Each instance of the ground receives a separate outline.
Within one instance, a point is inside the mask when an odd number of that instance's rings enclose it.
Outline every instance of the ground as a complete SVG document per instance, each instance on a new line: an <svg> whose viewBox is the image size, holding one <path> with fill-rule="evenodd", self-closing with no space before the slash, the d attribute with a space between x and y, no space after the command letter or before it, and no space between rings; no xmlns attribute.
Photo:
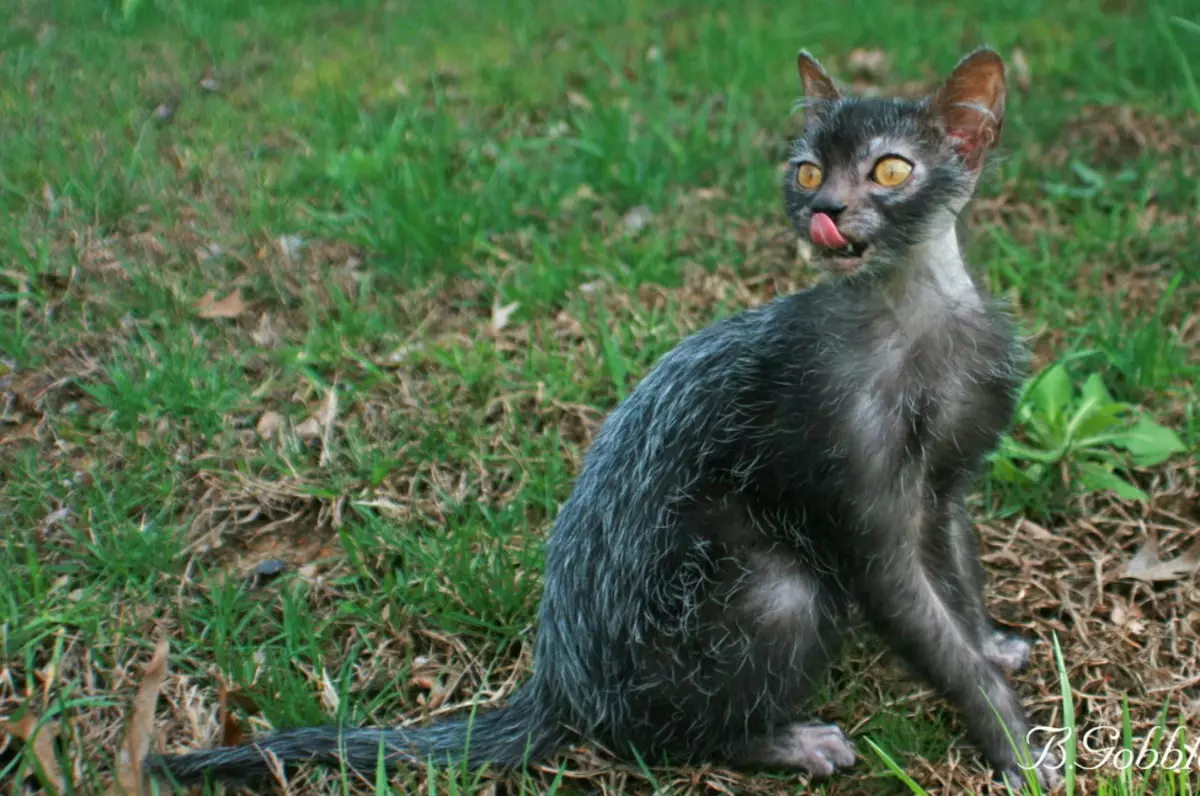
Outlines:
<svg viewBox="0 0 1200 796"><path fill-rule="evenodd" d="M529 671L544 540L598 424L660 356L691 330L815 280L782 216L778 179L787 139L797 131L795 53L804 46L860 91L924 91L968 49L987 42L1007 58L1012 88L1001 153L970 213L970 258L977 277L1010 302L1043 380L1030 390L1009 442L973 499L998 615L1038 640L1030 670L1015 677L1039 724L1068 725L1051 641L1058 639L1078 728L1128 723L1135 748L1159 719L1195 734L1200 718L1200 583L1196 578L1199 299L1200 295L1200 12L1191 0L1144 4L1114 0L823 4L688 0L588 2L345 0L339 3L12 0L0 39L0 377L0 715L10 722L0 749L0 780L36 759L19 739L37 719L57 720L64 777L101 787L111 778L121 738L175 752L335 716L372 725L422 719L505 698ZM871 739L931 793L979 792L988 777L952 713L866 634L854 641L818 712L858 739L859 766L820 787L825 794L906 792L866 742ZM803 793L807 783L785 773L626 767L596 747L579 747L520 778L400 771L392 789L501 791ZM1114 761L1081 752L1080 793L1129 792ZM342 793L336 771L294 776L292 793ZM1114 448L1096 428L1122 432L1139 417L1140 443ZM162 676L156 709L133 696ZM169 667L143 670L164 639ZM1103 408L1086 435L1070 420ZM1181 792L1157 773L1158 793ZM350 792L377 788L349 777Z"/></svg>

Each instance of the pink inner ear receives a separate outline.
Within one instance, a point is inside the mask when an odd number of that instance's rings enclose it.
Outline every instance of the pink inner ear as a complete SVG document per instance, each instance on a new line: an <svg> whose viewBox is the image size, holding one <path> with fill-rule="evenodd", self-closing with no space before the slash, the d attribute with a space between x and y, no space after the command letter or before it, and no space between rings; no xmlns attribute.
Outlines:
<svg viewBox="0 0 1200 796"><path fill-rule="evenodd" d="M952 109L945 118L947 136L954 147L971 167L977 167L982 159L983 154L994 142L997 136L997 123L981 112L966 108Z"/></svg>
<svg viewBox="0 0 1200 796"><path fill-rule="evenodd" d="M951 135L950 138L953 143L954 148L959 152L962 157L970 163L974 161L974 155L977 148L975 142L970 138L959 135Z"/></svg>
<svg viewBox="0 0 1200 796"><path fill-rule="evenodd" d="M969 57L961 63L936 95L935 104L948 138L972 167L977 167L985 152L997 139L1003 116L1005 84L1002 62L995 53L984 51ZM982 109L990 110L994 118Z"/></svg>

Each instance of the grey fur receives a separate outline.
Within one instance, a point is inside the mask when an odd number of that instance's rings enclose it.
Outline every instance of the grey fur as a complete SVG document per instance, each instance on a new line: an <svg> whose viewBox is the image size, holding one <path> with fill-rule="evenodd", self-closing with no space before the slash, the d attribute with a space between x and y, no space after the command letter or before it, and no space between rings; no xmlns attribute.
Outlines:
<svg viewBox="0 0 1200 796"><path fill-rule="evenodd" d="M969 277L962 260L954 225L979 176L941 126L935 103L891 99L859 100L838 96L818 102L792 161L821 160L829 190L845 203L838 226L868 246L855 272L722 321L687 338L666 356L603 424L548 542L533 676L507 707L476 716L467 754L466 719L415 729L344 731L331 728L283 731L248 746L157 758L158 769L190 782L208 771L220 779L245 779L269 772L264 751L287 763L339 760L370 771L382 741L393 763L423 759L512 767L546 756L570 740L600 741L619 754L682 763L706 761L787 766L826 776L853 763L853 748L836 727L797 720L839 649L839 632L852 602L910 664L955 705L989 763L1010 780L1020 773L1004 730L1023 743L1029 726L1020 700L1000 669L1023 643L997 631L984 605L978 547L963 500L971 481L1009 422L1024 365L1010 325ZM910 183L886 192L866 180L875 159L897 149L916 165ZM816 193L798 189L793 166L784 185L785 205L800 234L806 235ZM800 65L825 94L835 91L814 60ZM1055 782L1053 762L1038 772L1044 782ZM956 71L988 67L976 57Z"/></svg>

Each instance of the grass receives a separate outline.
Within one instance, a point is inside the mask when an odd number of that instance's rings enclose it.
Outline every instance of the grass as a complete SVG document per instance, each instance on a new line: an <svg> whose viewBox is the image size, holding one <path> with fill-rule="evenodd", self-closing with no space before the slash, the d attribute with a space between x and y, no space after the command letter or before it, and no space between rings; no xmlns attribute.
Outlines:
<svg viewBox="0 0 1200 796"><path fill-rule="evenodd" d="M854 47L886 51L885 88L935 79L967 48L986 42L1029 67L1009 103L1004 154L972 209L971 257L978 275L1011 301L1042 372L1057 361L1076 390L1097 378L1111 397L1176 433L1184 451L1145 467L1118 462L1116 473L1147 500L1080 483L1073 446L1026 482L991 474L975 500L1000 615L1064 650L1059 668L1045 643L1019 684L1041 724L1061 724L1064 677L1081 727L1125 720L1138 743L1163 716L1180 725L1197 702L1195 576L1145 583L1121 573L1152 532L1164 550L1184 547L1200 522L1197 500L1200 163L1197 8L1186 0L1144 5L1113 0L906 4L869 0L815 10L806 4L685 2L228 2L15 3L0 38L0 523L0 714L62 720L68 770L94 784L110 771L140 669L160 638L171 639L171 665L154 728L161 749L210 745L233 731L216 718L224 691L241 733L326 719L383 724L504 698L528 671L543 541L599 422L664 352L693 329L811 281L780 211L776 170L796 126L794 54L803 45L843 76ZM865 637L831 683L822 714L877 744L921 787L973 792L987 778L954 717ZM589 746L506 784L530 792L802 792L796 777L621 766ZM1079 771L1080 793L1183 793L1178 781L1107 769ZM908 792L864 744L858 770L822 786L826 794ZM472 775L412 770L395 775L395 792L477 792ZM381 791L379 783L315 773L293 782L294 792ZM15 740L0 749L0 779L31 761Z"/></svg>

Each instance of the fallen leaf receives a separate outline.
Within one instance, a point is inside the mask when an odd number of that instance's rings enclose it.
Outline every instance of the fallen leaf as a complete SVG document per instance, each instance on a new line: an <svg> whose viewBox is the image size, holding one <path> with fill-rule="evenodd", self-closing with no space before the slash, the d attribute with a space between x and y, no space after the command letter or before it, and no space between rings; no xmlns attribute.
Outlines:
<svg viewBox="0 0 1200 796"><path fill-rule="evenodd" d="M643 230L649 223L652 216L650 208L644 205L640 205L633 208L624 215L622 222L625 230L628 234L635 235Z"/></svg>
<svg viewBox="0 0 1200 796"><path fill-rule="evenodd" d="M251 334L251 339L258 345L264 347L273 347L278 343L279 336L272 323L272 319L268 313L264 313L260 318L258 326Z"/></svg>
<svg viewBox="0 0 1200 796"><path fill-rule="evenodd" d="M690 194L690 198L701 202L724 198L726 194L721 188L699 188L694 190Z"/></svg>
<svg viewBox="0 0 1200 796"><path fill-rule="evenodd" d="M595 202L599 198L595 191L588 184L581 184L574 192L563 197L560 201L560 207L565 212L569 212L585 202ZM503 258L507 261L511 261L511 256Z"/></svg>
<svg viewBox="0 0 1200 796"><path fill-rule="evenodd" d="M32 751L37 765L40 769L39 776L43 778L51 793L60 793L65 790L66 782L54 752L54 741L57 735L59 726L57 722L48 722L39 727L38 720L31 711L25 714L23 718L16 722L0 721L0 732L11 735L32 746Z"/></svg>
<svg viewBox="0 0 1200 796"><path fill-rule="evenodd" d="M569 104L582 110L588 111L593 108L592 102L583 95L574 91L567 91L567 99Z"/></svg>
<svg viewBox="0 0 1200 796"><path fill-rule="evenodd" d="M218 301L215 291L209 291L196 303L196 311L199 317L208 319L221 318L235 318L246 312L247 306L241 297L241 289L239 288Z"/></svg>
<svg viewBox="0 0 1200 796"><path fill-rule="evenodd" d="M1145 544L1125 566L1124 577L1134 578L1146 582L1170 581L1183 578L1200 569L1200 541L1185 552L1175 558L1165 561L1160 559L1158 544L1155 532L1149 531Z"/></svg>
<svg viewBox="0 0 1200 796"><path fill-rule="evenodd" d="M167 673L167 658L170 644L163 639L158 644L150 661L145 667L143 678L134 701L132 713L126 725L126 737L119 751L115 788L109 793L127 796L139 796L146 792L144 785L143 763L150 749L156 703Z"/></svg>
<svg viewBox="0 0 1200 796"><path fill-rule="evenodd" d="M228 687L222 682L219 693L219 716L222 729L221 740L221 746L239 746L245 741L245 733L240 723L229 709L229 699L230 695Z"/></svg>
<svg viewBox="0 0 1200 796"><path fill-rule="evenodd" d="M1029 64L1023 49L1017 48L1012 51L1010 58L1011 71L1015 82L1021 91L1028 91L1031 86L1031 73Z"/></svg>
<svg viewBox="0 0 1200 796"><path fill-rule="evenodd" d="M497 332L505 328L514 312L520 307L520 302L513 302L506 305L493 304L491 326L493 332Z"/></svg>
<svg viewBox="0 0 1200 796"><path fill-rule="evenodd" d="M319 460L319 466L324 467L332 460L332 437L339 404L336 378L334 384L327 389L326 396L319 421L322 429L322 448Z"/></svg>
<svg viewBox="0 0 1200 796"><path fill-rule="evenodd" d="M304 241L301 237L294 235L282 235L277 240L278 247L283 255L290 260L298 260L301 250L304 246Z"/></svg>
<svg viewBox="0 0 1200 796"><path fill-rule="evenodd" d="M309 439L320 437L322 434L322 424L319 418L315 416L312 416L307 419L296 426L295 431L298 436L302 438Z"/></svg>
<svg viewBox="0 0 1200 796"><path fill-rule="evenodd" d="M272 411L266 411L259 419L256 425L256 431L262 438L269 438L273 436L278 429L282 421L282 417L278 412Z"/></svg>
<svg viewBox="0 0 1200 796"><path fill-rule="evenodd" d="M326 708L328 713L332 714L336 714L338 710L340 702L339 696L337 690L329 676L327 670L322 669L321 674L321 681L322 701Z"/></svg>
<svg viewBox="0 0 1200 796"><path fill-rule="evenodd" d="M194 255L199 262L206 262L220 257L224 254L224 250L220 243L213 242L198 245L194 250Z"/></svg>
<svg viewBox="0 0 1200 796"><path fill-rule="evenodd" d="M48 532L56 525L64 523L71 515L71 510L67 507L62 507L49 513L43 521L42 530L43 534Z"/></svg>
<svg viewBox="0 0 1200 796"><path fill-rule="evenodd" d="M848 62L849 71L858 75L874 81L880 81L885 77L888 67L889 60L887 54L881 50L875 49L856 48L849 53Z"/></svg>

